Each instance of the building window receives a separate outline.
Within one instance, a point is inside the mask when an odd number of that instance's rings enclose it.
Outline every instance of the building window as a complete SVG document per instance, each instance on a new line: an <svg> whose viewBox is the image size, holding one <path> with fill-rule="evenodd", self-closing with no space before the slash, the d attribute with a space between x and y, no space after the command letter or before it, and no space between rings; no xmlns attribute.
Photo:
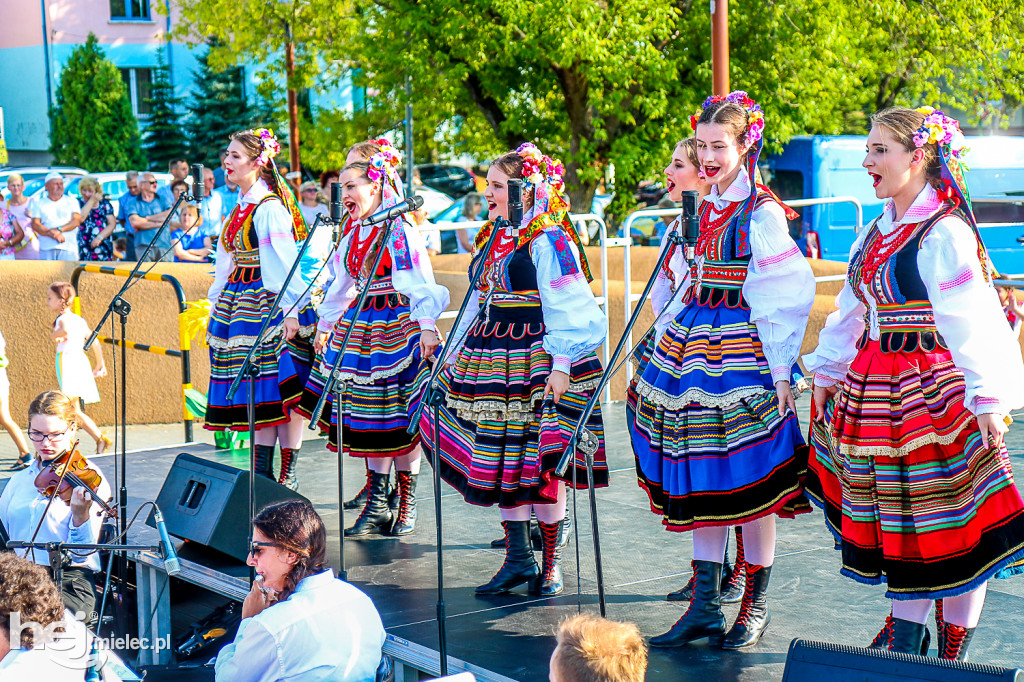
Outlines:
<svg viewBox="0 0 1024 682"><path fill-rule="evenodd" d="M137 118L144 118L150 113L151 109L148 99L151 97L150 88L152 80L152 68L120 68L120 72L130 96L133 112Z"/></svg>
<svg viewBox="0 0 1024 682"><path fill-rule="evenodd" d="M136 20L147 21L151 19L149 3L149 0L110 0L110 12L111 20Z"/></svg>

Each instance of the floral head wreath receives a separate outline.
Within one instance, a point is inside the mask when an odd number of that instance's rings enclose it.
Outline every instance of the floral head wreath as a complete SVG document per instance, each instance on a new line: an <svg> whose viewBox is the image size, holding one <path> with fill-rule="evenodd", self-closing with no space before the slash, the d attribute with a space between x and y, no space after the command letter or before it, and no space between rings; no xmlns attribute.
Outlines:
<svg viewBox="0 0 1024 682"><path fill-rule="evenodd" d="M396 168L401 162L401 154L386 140L375 140L374 142L381 145L381 150L372 156L369 161L369 167L367 171L368 177L374 182L381 182L386 176L390 175L392 169Z"/></svg>
<svg viewBox="0 0 1024 682"><path fill-rule="evenodd" d="M969 150L966 146L966 140L957 121L941 111L929 106L923 106L915 110L925 116L922 126L913 134L914 147L921 148L928 144L937 144L941 168L940 179L942 187L938 192L939 197L962 210L966 220L974 231L978 244L978 254L986 280L988 280L988 255L981 236L973 210L968 186L966 182L965 172L969 170L964 159Z"/></svg>
<svg viewBox="0 0 1024 682"><path fill-rule="evenodd" d="M925 117L921 126L913 135L914 147L921 148L928 144L937 144L940 160L942 189L938 191L941 198L961 207L967 215L968 221L977 233L977 226L964 173L969 169L964 160L969 150L966 146L966 139L961 130L958 121L942 112L928 105L915 109Z"/></svg>
<svg viewBox="0 0 1024 682"><path fill-rule="evenodd" d="M293 236L297 242L305 239L308 233L308 229L295 200L294 196L288 188L286 181L280 174L272 158L281 152L281 145L270 129L264 128L256 128L245 131L256 136L261 142L262 150L255 160L256 165L262 167L271 166L275 180L276 188L271 188L274 193L282 201L292 217Z"/></svg>
<svg viewBox="0 0 1024 682"><path fill-rule="evenodd" d="M266 166L270 164L273 157L277 155L281 150L281 145L270 129L264 128L260 128L247 131L259 138L262 146L262 150L255 160L258 166Z"/></svg>
<svg viewBox="0 0 1024 682"><path fill-rule="evenodd" d="M729 102L740 105L747 113L747 127L746 140L749 145L753 146L762 139L765 123L763 112L760 106L744 91L734 91L726 95L714 95L707 98L702 105L690 118L691 127L696 131L698 121L703 111L712 105L722 102Z"/></svg>

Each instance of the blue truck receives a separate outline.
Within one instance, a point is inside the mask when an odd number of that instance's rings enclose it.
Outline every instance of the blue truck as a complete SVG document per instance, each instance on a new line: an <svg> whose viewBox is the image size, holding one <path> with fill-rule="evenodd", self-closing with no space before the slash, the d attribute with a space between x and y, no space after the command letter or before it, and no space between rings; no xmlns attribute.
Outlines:
<svg viewBox="0 0 1024 682"><path fill-rule="evenodd" d="M1024 233L1024 137L994 135L990 136L968 136L967 179L983 238L997 269L1003 274L1024 274L1024 246L1017 241ZM771 186L784 200L847 196L855 197L862 205L865 226L882 212L883 202L875 197L870 179L861 164L865 156L866 136L798 136L791 140L780 155L770 157L766 164ZM797 208L802 216L791 224L792 233L807 253L829 260L846 261L856 234L856 208L851 202Z"/></svg>

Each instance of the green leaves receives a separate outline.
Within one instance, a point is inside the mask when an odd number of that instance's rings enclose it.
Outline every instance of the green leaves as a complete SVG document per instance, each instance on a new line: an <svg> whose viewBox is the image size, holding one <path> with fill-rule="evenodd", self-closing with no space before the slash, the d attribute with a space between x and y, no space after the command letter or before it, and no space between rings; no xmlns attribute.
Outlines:
<svg viewBox="0 0 1024 682"><path fill-rule="evenodd" d="M82 166L94 172L122 170L141 167L144 163L137 124L126 87L116 66L106 58L94 34L90 33L85 44L74 50L61 73L55 105L50 112L51 130L51 151L55 164Z"/></svg>
<svg viewBox="0 0 1024 682"><path fill-rule="evenodd" d="M692 134L687 118L711 90L710 25L707 3L684 0L287 0L176 0L183 17L178 32L200 42L215 38L210 61L219 66L263 59L279 77L265 85L283 99L278 56L290 29L298 47L295 86L327 89L347 74L368 91L366 110L353 113L314 111L302 144L308 164L335 164L350 143L391 130L401 135L407 77L413 77L418 159L464 154L487 159L528 139L565 162L571 198L577 207L586 207L604 170L613 163L618 181L616 211L630 211L636 181L659 178L675 142ZM765 0L730 3L732 88L747 90L765 109L769 152L797 134L865 133L869 114L883 106L929 103L957 110L970 122L996 120L1024 100L1024 16L1015 0L859 0Z"/></svg>

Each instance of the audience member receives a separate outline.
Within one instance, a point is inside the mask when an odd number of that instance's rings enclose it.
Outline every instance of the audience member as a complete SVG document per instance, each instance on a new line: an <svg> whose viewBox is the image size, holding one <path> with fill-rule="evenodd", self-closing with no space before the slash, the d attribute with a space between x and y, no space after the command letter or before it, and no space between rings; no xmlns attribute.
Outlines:
<svg viewBox="0 0 1024 682"><path fill-rule="evenodd" d="M203 221L196 206L189 204L184 204L180 210L180 221L171 223L173 229L171 239L175 262L208 262L212 247L212 240L210 235L206 233L203 227Z"/></svg>
<svg viewBox="0 0 1024 682"><path fill-rule="evenodd" d="M78 259L78 245L77 234L82 218L78 201L74 198L64 194L64 179L58 172L50 172L45 177L45 192L32 199L27 213L32 219L32 227L39 239L41 260L74 261Z"/></svg>
<svg viewBox="0 0 1024 682"><path fill-rule="evenodd" d="M229 217L234 210L238 203L240 196L238 185L232 181L228 173L225 178L225 184L215 190L220 195L222 206L222 225L226 224Z"/></svg>
<svg viewBox="0 0 1024 682"><path fill-rule="evenodd" d="M201 214L204 234L214 239L220 236L223 223L223 200L220 193L214 191L215 187L214 171L208 168L204 168L204 196L201 203Z"/></svg>
<svg viewBox="0 0 1024 682"><path fill-rule="evenodd" d="M78 232L78 251L80 260L91 261L112 261L112 246L110 239L117 223L112 205L104 195L100 183L95 177L87 176L79 181L81 215L85 216Z"/></svg>
<svg viewBox="0 0 1024 682"><path fill-rule="evenodd" d="M140 193L131 204L128 211L129 221L135 230L136 257L141 259L147 246L153 244L145 260L158 261L168 255L170 244L169 232L165 230L156 242L154 242L158 229L168 215L172 203L167 203L157 193L157 183L153 173L145 172L140 177Z"/></svg>
<svg viewBox="0 0 1024 682"><path fill-rule="evenodd" d="M299 210L308 226L312 225L318 213L328 214L328 208L320 199L319 189L315 181L306 181L300 187L300 201L298 204Z"/></svg>
<svg viewBox="0 0 1024 682"><path fill-rule="evenodd" d="M11 173L7 178L7 184L9 195L5 205L24 232L23 240L15 247L15 259L20 260L39 260L39 241L32 227L31 218L28 214L29 200L24 194L24 179L19 173Z"/></svg>
<svg viewBox="0 0 1024 682"><path fill-rule="evenodd" d="M131 204L140 193L139 182L139 171L131 170L126 173L125 178L127 189L118 199L117 221L125 232L125 247L121 250L124 254L121 260L136 260L135 251L135 232L128 219L128 210Z"/></svg>
<svg viewBox="0 0 1024 682"><path fill-rule="evenodd" d="M461 214L456 218L455 222L469 222L478 221L483 204L483 199L482 195L476 192L470 192L465 197ZM473 243L479 228L468 228L456 231L458 246L457 253L472 253L473 249Z"/></svg>
<svg viewBox="0 0 1024 682"><path fill-rule="evenodd" d="M647 665L647 650L636 625L608 620L593 614L581 614L566 619L560 625L556 635L557 646L550 659L550 682L644 682Z"/></svg>
<svg viewBox="0 0 1024 682"><path fill-rule="evenodd" d="M222 148L219 152L219 166L213 170L214 176L214 189L224 186L225 178L224 160L228 154L227 148Z"/></svg>
<svg viewBox="0 0 1024 682"><path fill-rule="evenodd" d="M257 578L242 607L242 621L233 642L220 651L216 661L216 679L223 682L241 680L329 679L339 682L373 680L382 655L385 632L379 615L369 597L349 583L336 579L331 569L326 566L326 532L321 519L309 502L293 500L270 505L261 510L253 521L253 540L247 564L255 568Z"/></svg>
<svg viewBox="0 0 1024 682"><path fill-rule="evenodd" d="M423 237L427 252L429 256L437 255L441 250L441 236L440 231L428 218L428 213L423 207L412 212L412 218L420 233Z"/></svg>
<svg viewBox="0 0 1024 682"><path fill-rule="evenodd" d="M113 259L120 261L126 260L127 256L126 249L127 251L127 240L125 237L121 237L114 240L113 245Z"/></svg>
<svg viewBox="0 0 1024 682"><path fill-rule="evenodd" d="M340 171L336 169L330 169L322 172L319 178L322 195L329 200L331 190L330 185L339 181L340 177Z"/></svg>
<svg viewBox="0 0 1024 682"><path fill-rule="evenodd" d="M0 556L0 680L32 680L49 682L80 681L84 678L83 670L61 665L49 655L45 648L47 638L66 617L60 593L44 567L5 551ZM12 623L20 624L20 628L12 629Z"/></svg>
<svg viewBox="0 0 1024 682"><path fill-rule="evenodd" d="M663 238L667 230L667 223L671 222L671 219L666 220L666 217L659 217L653 227L652 236L648 245L656 246L660 245ZM660 209L669 210L678 208L675 202L667 194L658 202L657 207Z"/></svg>
<svg viewBox="0 0 1024 682"><path fill-rule="evenodd" d="M168 165L168 171L172 176L171 182L166 186L159 189L159 193L165 204L169 206L173 204L174 200L173 191L173 183L177 181L183 181L187 179L189 175L189 163L184 159L178 158L170 161Z"/></svg>
<svg viewBox="0 0 1024 682"><path fill-rule="evenodd" d="M0 260L14 260L17 246L24 240L24 232L20 224L12 212L4 206L0 206Z"/></svg>

